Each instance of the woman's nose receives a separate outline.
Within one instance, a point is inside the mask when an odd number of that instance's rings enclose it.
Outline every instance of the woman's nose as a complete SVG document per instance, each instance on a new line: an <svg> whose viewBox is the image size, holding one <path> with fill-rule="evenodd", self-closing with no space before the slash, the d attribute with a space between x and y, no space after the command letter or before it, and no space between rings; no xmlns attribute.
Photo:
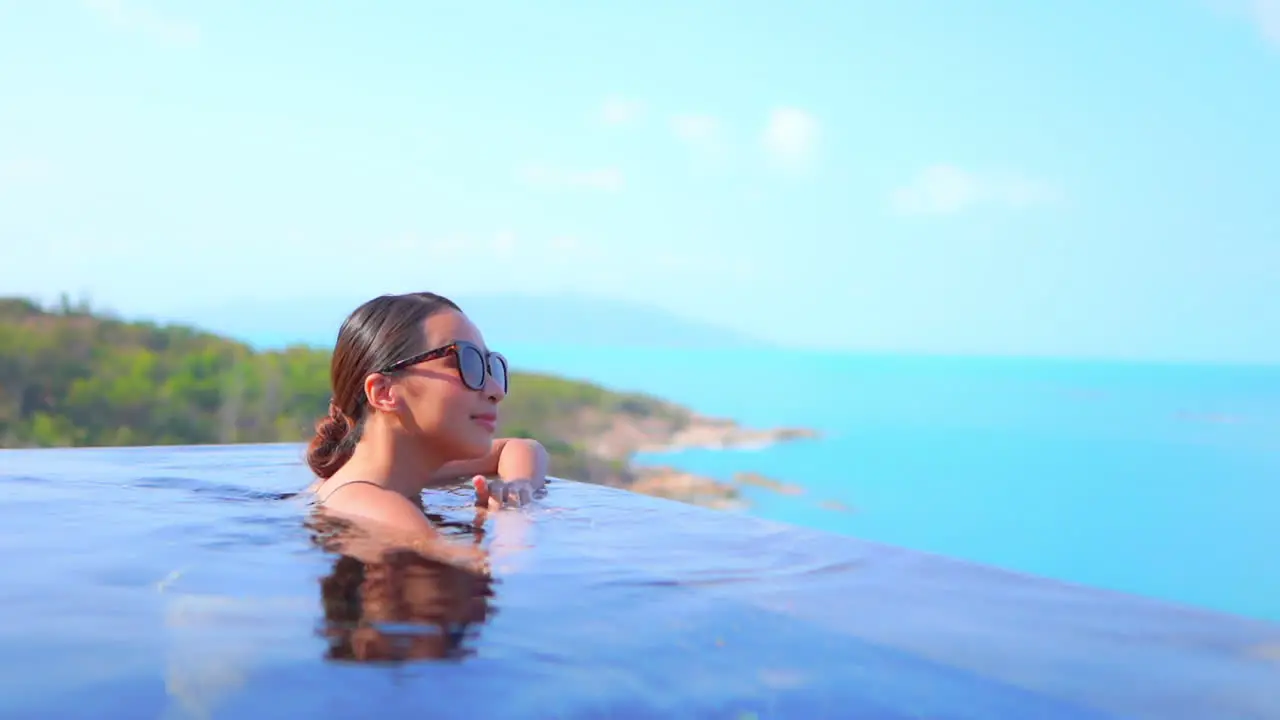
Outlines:
<svg viewBox="0 0 1280 720"><path fill-rule="evenodd" d="M501 402L505 397L506 392L499 381L490 373L486 372L485 377L485 382L484 391L487 396L495 402Z"/></svg>

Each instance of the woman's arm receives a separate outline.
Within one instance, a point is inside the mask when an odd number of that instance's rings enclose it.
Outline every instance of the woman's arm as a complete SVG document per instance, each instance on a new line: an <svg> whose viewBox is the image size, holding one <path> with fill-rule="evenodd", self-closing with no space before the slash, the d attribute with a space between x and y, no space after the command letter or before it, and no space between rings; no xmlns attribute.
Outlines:
<svg viewBox="0 0 1280 720"><path fill-rule="evenodd" d="M547 451L537 440L523 438L500 438L494 440L488 453L478 458L447 463L431 476L432 482L441 483L469 476L482 475L487 477L495 475L504 480L528 480L536 489L544 484L549 458Z"/></svg>

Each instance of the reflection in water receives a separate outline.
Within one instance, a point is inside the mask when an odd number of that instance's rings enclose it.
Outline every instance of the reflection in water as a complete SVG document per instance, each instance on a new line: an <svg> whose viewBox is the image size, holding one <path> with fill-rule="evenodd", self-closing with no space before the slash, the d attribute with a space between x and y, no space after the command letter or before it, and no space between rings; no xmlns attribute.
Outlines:
<svg viewBox="0 0 1280 720"><path fill-rule="evenodd" d="M329 574L320 580L323 615L318 633L328 641L326 660L365 662L400 662L418 660L456 660L471 656L479 629L495 611L492 605L494 583L484 561L487 553L478 546L483 537L479 515L475 524L450 523L429 513L428 517L442 534L437 558L409 549L380 549L371 536L349 523L315 514L308 523L314 542L327 551L338 555ZM455 541L464 538L473 540L469 547Z"/></svg>

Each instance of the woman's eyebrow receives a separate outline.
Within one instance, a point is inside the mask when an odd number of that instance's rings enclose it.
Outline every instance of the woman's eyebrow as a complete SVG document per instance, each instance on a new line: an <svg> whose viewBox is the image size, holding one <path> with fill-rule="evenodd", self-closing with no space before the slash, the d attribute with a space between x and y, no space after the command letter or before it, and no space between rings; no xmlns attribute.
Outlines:
<svg viewBox="0 0 1280 720"><path fill-rule="evenodd" d="M489 352L487 345L480 343L474 340L470 340L458 338L453 338L443 345L449 345L459 343L467 343L473 345L478 348L483 352Z"/></svg>

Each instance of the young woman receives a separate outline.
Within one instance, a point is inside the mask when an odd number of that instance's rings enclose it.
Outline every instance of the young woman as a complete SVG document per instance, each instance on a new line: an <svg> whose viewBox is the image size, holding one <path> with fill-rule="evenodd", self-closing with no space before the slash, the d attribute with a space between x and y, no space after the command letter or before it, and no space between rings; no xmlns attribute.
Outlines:
<svg viewBox="0 0 1280 720"><path fill-rule="evenodd" d="M331 362L331 401L328 415L319 422L306 457L318 480L311 488L324 513L375 525L395 539L391 545L412 548L437 536L423 512L419 496L425 487L448 484L471 475L481 508L525 503L544 485L548 456L539 442L523 439L494 439L499 407L507 392L507 360L488 350L480 332L455 303L438 295L424 292L376 297L357 308L341 326Z"/></svg>

